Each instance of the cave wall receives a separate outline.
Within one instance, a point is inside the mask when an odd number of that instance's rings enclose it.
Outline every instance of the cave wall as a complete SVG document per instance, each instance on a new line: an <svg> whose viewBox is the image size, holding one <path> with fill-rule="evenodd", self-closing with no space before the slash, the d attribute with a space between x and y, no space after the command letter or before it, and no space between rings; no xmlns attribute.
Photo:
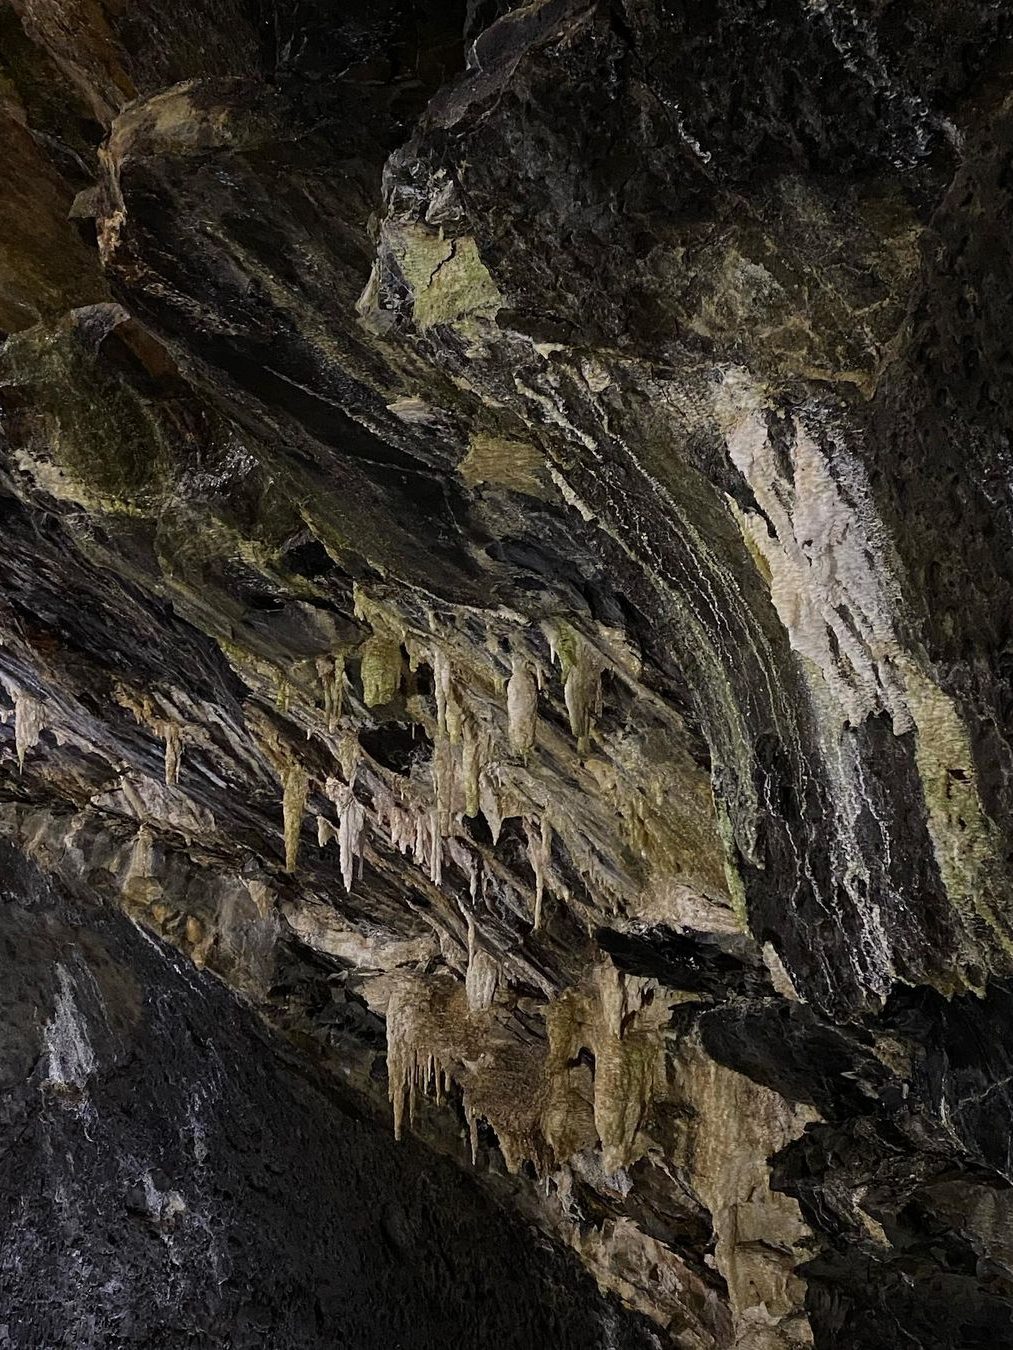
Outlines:
<svg viewBox="0 0 1013 1350"><path fill-rule="evenodd" d="M12 1350L99 1346L372 1347L586 1346L651 1347L654 1338L615 1303L604 1300L574 1258L536 1241L460 1170L415 1145L401 1146L259 1024L218 982L86 891L55 886L6 846L2 857L2 1114L0 1278L0 1343Z"/></svg>
<svg viewBox="0 0 1013 1350"><path fill-rule="evenodd" d="M629 1315L613 1333L693 1350L875 1350L907 1339L927 1350L1013 1345L1009 1027L1013 968L1009 304L1011 19L982 0L474 0L331 5L322 0L9 0L0 11L0 826L15 872L30 864L124 935L123 971L164 952L183 1008L200 994L274 1038L279 1083L303 1070L337 1082L392 1170L431 1149L450 1197L458 1168L529 1231L517 1252L562 1251ZM9 1015L70 995L42 956ZM286 1260L306 1288L324 1257L293 1220ZM51 1121L77 1128L82 1103L42 1093ZM156 1204L185 1188L163 1162ZM465 1297L446 1316L472 1326ZM262 1315L284 1315L280 1285Z"/></svg>

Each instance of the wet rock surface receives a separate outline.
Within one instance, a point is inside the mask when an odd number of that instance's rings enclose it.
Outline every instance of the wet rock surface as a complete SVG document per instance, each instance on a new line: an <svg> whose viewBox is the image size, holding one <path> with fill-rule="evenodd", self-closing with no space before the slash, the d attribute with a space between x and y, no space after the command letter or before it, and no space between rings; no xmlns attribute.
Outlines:
<svg viewBox="0 0 1013 1350"><path fill-rule="evenodd" d="M1013 971L1009 303L1011 22L990 3L640 0L346 4L260 0L13 0L0 19L0 753L0 831L7 842L11 1138L4 1290L11 1344L393 1344L663 1344L690 1350L1013 1346L1009 1053ZM197 1209L180 1114L209 1074L220 1146ZM358 1181L375 1170L386 1194L427 1184L377 1229ZM322 1182L281 1202L303 1154Z"/></svg>

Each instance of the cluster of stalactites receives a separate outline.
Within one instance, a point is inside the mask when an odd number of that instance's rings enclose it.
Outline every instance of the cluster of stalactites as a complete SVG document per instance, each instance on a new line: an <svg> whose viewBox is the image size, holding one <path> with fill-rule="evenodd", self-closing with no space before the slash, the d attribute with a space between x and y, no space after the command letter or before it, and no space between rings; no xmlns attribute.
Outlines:
<svg viewBox="0 0 1013 1350"><path fill-rule="evenodd" d="M184 726L177 718L163 714L158 709L152 696L148 694L139 694L121 683L116 689L115 696L120 706L131 712L139 724L145 726L164 743L164 779L166 786L178 786L184 742Z"/></svg>
<svg viewBox="0 0 1013 1350"><path fill-rule="evenodd" d="M328 731L333 733L337 728L343 712L343 696L345 672L345 658L342 653L336 656L317 658L316 669L322 693L324 714Z"/></svg>
<svg viewBox="0 0 1013 1350"><path fill-rule="evenodd" d="M438 887L442 884L444 842L439 828L438 813L435 807L403 797L398 801L386 790L377 790L374 794L374 806L378 825L386 831L393 846L404 856L410 856L417 865L427 871L431 882Z"/></svg>
<svg viewBox="0 0 1013 1350"><path fill-rule="evenodd" d="M420 1034L422 1020L419 1014L417 991L410 983L396 986L390 997L386 1016L388 1093L392 1108L395 1139L402 1139L406 1107L410 1123L414 1121L418 1097L428 1091L434 1092L438 1103L442 1104L451 1082L450 1070L440 1060L434 1048L424 1048Z"/></svg>
<svg viewBox="0 0 1013 1350"><path fill-rule="evenodd" d="M332 841L338 842L340 867L346 893L351 893L357 861L361 862L363 852L366 824L366 810L356 798L352 787L341 783L337 779L329 778L325 785L326 793L336 808L338 820L336 825L323 816L317 815L318 843L322 848Z"/></svg>
<svg viewBox="0 0 1013 1350"><path fill-rule="evenodd" d="M670 1011L655 983L641 977L625 975L606 962L596 967L587 987L566 992L548 1008L546 1015L551 1073L558 1076L586 1048L594 1058L593 1114L606 1172L613 1173L631 1164L642 1150L641 1132L650 1107L664 1081L664 1027Z"/></svg>
<svg viewBox="0 0 1013 1350"><path fill-rule="evenodd" d="M527 1160L540 1170L560 1164L578 1150L599 1143L605 1171L614 1174L634 1163L649 1144L644 1129L653 1102L665 1086L665 1027L670 1009L654 982L621 973L606 962L594 968L582 987L567 991L546 1008L547 1047L539 1050L523 1046L501 1033L492 1012L498 975L495 963L479 946L474 926L470 923L468 972L464 999L451 987L404 971L387 1007L388 1075L396 1135L400 1138L407 1103L411 1117L417 1095L435 1086L442 1100L450 1080L458 1083L474 1147L477 1142L477 1122L484 1117L496 1132L508 1168L516 1172ZM588 1119L580 1075L589 1073L579 1059L584 1049L593 1057L590 1115Z"/></svg>

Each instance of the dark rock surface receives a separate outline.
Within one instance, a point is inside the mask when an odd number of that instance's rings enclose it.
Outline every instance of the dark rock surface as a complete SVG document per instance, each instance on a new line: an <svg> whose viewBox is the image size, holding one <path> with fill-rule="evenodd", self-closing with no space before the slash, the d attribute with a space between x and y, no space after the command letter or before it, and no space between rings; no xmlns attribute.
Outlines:
<svg viewBox="0 0 1013 1350"><path fill-rule="evenodd" d="M627 1350L657 1344L644 1328L600 1295L575 1258L533 1238L451 1163L432 1159L421 1146L397 1146L265 1032L216 980L93 899L49 884L4 846L0 928L4 953L0 1277L3 1293L0 1345L14 1349L165 1346L381 1348L582 1346L605 1343Z"/></svg>
<svg viewBox="0 0 1013 1350"><path fill-rule="evenodd" d="M3 1156L35 1227L9 1235L0 1313L27 1344L56 1344L39 1291L66 1277L51 1327L81 1327L116 1270L108 1215L89 1200L107 1159L137 1158L121 1231L139 1275L115 1307L136 1343L300 1344L334 1322L332 1248L361 1263L347 1345L414 1335L464 1344L636 1344L643 1332L681 1350L1013 1346L1013 1035L1013 397L1010 393L1013 13L988 0L345 0L9 0L0 18L0 825L11 850L12 900L4 1033L22 1058L74 989L102 1075L53 1094L36 1057L3 1075L31 1130ZM195 1209L178 1124L209 1065L218 1065L218 1208ZM394 1258L352 1192L334 1115L391 1194L426 1183L387 1225L414 1238L396 1276L376 1273ZM202 1215L233 1204L242 1247L217 1294ZM445 1304L396 1323L408 1293L444 1280L435 1248L467 1274ZM187 1024L199 1040L156 1083L148 1037L181 1042ZM323 1181L279 1201L304 1152ZM137 1022L124 990L164 991ZM461 1212L453 1260L433 1223ZM133 1117L122 1086L135 1059L144 1069ZM487 1245L518 1253L489 1266Z"/></svg>

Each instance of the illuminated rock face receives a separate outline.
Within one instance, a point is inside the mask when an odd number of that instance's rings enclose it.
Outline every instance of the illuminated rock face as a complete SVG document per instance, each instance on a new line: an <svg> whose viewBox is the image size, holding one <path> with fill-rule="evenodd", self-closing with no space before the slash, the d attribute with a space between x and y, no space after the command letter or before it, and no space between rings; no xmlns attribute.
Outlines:
<svg viewBox="0 0 1013 1350"><path fill-rule="evenodd" d="M11 1221L0 1243L11 1346L144 1344L147 1336L223 1336L234 1345L657 1345L695 1349L1013 1345L1009 1120L1013 1108L1012 465L1010 18L986 1L388 0L13 0L0 22L0 666L0 829L10 852L7 1120L32 1122L3 1178ZM196 1189L178 1143L209 1061L221 1066L209 1119L226 1136L264 1110L263 1132L233 1143ZM381 1200L343 1203L346 1135L360 1175L382 1169ZM212 1217L243 1248L214 1279ZM93 1300L118 1280L122 1326ZM301 1164L321 1181L282 1203ZM133 1062L140 1116L120 1109ZM58 1287L59 1333L37 1296ZM340 1324L333 1274L355 1296Z"/></svg>

